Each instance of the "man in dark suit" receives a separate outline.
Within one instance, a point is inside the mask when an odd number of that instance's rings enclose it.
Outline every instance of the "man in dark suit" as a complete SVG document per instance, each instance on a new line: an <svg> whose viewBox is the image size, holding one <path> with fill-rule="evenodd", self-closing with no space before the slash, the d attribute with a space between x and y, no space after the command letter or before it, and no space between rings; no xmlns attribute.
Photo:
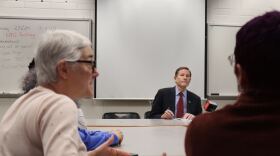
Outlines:
<svg viewBox="0 0 280 156"><path fill-rule="evenodd" d="M189 119L193 119L194 117L202 112L201 101L200 97L188 90L187 89L188 86L191 80L191 72L188 67L180 67L175 71L175 75L174 77L176 85L175 87L167 88L160 89L157 93L154 99L152 109L150 114L150 118L167 119L180 118ZM180 106L180 103L182 103L182 106ZM182 100L179 99L182 98Z"/></svg>

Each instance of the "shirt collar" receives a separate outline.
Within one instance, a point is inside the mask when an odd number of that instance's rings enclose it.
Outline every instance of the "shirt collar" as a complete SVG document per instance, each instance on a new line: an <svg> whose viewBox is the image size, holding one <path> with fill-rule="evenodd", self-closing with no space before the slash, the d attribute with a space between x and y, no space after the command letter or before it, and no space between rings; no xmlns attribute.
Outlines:
<svg viewBox="0 0 280 156"><path fill-rule="evenodd" d="M177 86L175 88L175 95L177 96L180 92ZM187 91L187 89L181 93L185 94L184 95L184 97L186 97Z"/></svg>

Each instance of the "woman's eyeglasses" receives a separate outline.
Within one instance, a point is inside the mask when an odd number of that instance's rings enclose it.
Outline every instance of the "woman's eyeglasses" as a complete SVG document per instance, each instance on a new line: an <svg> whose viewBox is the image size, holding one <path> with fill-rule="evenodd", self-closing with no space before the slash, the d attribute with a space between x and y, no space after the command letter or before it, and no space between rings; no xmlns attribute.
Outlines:
<svg viewBox="0 0 280 156"><path fill-rule="evenodd" d="M90 64L93 70L94 69L96 68L96 64L95 60L78 60L76 61L69 61L67 62L72 62L83 63Z"/></svg>

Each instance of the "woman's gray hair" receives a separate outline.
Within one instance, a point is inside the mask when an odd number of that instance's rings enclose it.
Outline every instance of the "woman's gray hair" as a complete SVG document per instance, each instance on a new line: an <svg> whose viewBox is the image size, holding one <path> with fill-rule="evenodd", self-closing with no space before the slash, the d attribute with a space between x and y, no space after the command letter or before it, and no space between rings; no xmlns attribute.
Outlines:
<svg viewBox="0 0 280 156"><path fill-rule="evenodd" d="M88 46L92 46L90 40L84 36L78 33L72 31L66 30L56 30L54 31L48 31L42 35L41 39L39 42L38 47L36 53L35 62L36 66L35 66L37 77L37 82L40 86L40 84L46 84L58 81L57 80L57 74L56 67L59 61L63 60L68 61L76 61L80 58L82 49Z"/></svg>

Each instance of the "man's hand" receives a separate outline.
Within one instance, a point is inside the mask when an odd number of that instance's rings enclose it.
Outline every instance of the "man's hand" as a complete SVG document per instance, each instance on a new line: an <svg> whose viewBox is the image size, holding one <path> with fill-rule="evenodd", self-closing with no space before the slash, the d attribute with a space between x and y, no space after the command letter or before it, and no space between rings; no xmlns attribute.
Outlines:
<svg viewBox="0 0 280 156"><path fill-rule="evenodd" d="M170 120L174 118L174 115L172 111L168 109L166 110L165 110L164 114L161 115L161 118L164 119L169 119Z"/></svg>
<svg viewBox="0 0 280 156"><path fill-rule="evenodd" d="M88 156L130 156L130 154L129 153L119 149L116 149L109 146L113 143L114 137L115 136L111 136L107 141L102 144L94 150L88 152Z"/></svg>
<svg viewBox="0 0 280 156"><path fill-rule="evenodd" d="M181 118L183 119L187 119L192 120L195 116L194 115L189 113L185 113L183 117Z"/></svg>

